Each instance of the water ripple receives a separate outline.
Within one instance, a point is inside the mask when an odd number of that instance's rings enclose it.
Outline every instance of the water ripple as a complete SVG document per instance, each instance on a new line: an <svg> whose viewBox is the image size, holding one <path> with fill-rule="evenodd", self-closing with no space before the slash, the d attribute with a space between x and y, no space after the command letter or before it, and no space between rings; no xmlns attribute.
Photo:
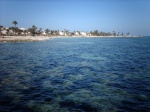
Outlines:
<svg viewBox="0 0 150 112"><path fill-rule="evenodd" d="M104 112L108 111L117 112L126 112L131 111L148 112L150 109L150 71L150 43L149 38L117 38L113 39L109 38L67 38L63 39L53 39L43 42L25 43L0 43L0 91L0 111L3 112L64 112Z"/></svg>

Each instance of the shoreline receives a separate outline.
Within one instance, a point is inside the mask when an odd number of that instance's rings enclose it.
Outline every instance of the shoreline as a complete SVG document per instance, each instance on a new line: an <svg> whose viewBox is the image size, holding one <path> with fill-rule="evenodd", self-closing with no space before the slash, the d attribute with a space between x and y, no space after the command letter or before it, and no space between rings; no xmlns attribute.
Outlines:
<svg viewBox="0 0 150 112"><path fill-rule="evenodd" d="M133 37L139 38L144 36L52 36L49 38L135 38Z"/></svg>
<svg viewBox="0 0 150 112"><path fill-rule="evenodd" d="M48 38L50 37L42 36L33 36L35 37L31 36L4 36L0 37L0 42L31 42L42 41L50 39Z"/></svg>
<svg viewBox="0 0 150 112"><path fill-rule="evenodd" d="M3 36L1 37L0 38L0 42L32 42L43 41L53 38L136 38L134 37L138 38L142 38L138 36L123 36L125 37L119 36L49 36L51 37L45 36L33 36L35 37L31 36Z"/></svg>

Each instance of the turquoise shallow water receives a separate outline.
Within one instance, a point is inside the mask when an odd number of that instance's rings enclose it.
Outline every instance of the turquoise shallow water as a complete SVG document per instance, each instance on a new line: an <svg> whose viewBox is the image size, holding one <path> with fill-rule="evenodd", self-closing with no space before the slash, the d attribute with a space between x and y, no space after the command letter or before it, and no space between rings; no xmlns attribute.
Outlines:
<svg viewBox="0 0 150 112"><path fill-rule="evenodd" d="M3 112L111 112L148 112L150 109L150 37L145 37L143 38L71 38L51 39L47 41L39 42L6 43L0 43L0 111Z"/></svg>

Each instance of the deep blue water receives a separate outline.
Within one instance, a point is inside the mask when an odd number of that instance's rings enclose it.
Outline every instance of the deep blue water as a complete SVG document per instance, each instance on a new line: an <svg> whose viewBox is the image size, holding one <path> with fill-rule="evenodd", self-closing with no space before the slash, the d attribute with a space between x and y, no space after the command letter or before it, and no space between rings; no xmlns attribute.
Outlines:
<svg viewBox="0 0 150 112"><path fill-rule="evenodd" d="M51 39L47 41L39 42L6 43L0 43L0 112L111 112L146 112L150 111L150 37L146 37L142 38L63 38Z"/></svg>

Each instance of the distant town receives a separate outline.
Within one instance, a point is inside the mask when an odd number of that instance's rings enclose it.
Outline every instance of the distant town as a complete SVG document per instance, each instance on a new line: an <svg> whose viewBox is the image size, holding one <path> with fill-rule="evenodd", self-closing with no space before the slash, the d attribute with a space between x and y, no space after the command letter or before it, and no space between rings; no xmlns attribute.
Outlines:
<svg viewBox="0 0 150 112"><path fill-rule="evenodd" d="M72 32L66 29L63 30L65 31L53 30L48 29L44 30L41 28L37 28L34 24L31 28L25 29L27 28L18 28L17 26L18 22L17 21L13 21L12 24L14 25L8 28L6 28L1 25L0 26L0 35L3 36L50 36L48 37L55 36L82 36L80 37L84 36L82 37L91 36L108 36L112 37L110 36L115 37L132 37L132 35L128 32L126 33L113 31L111 32L105 32L96 30L88 32L80 31L74 31Z"/></svg>

